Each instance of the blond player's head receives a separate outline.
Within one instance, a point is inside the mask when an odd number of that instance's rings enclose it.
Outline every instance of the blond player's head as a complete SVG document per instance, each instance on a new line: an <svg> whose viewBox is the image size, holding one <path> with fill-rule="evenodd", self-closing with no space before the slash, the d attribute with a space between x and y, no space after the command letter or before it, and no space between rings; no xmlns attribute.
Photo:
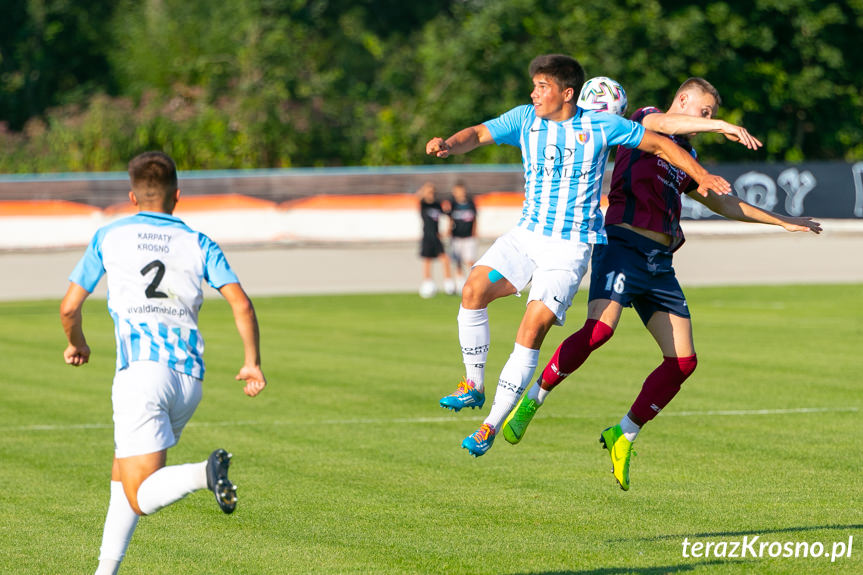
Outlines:
<svg viewBox="0 0 863 575"><path fill-rule="evenodd" d="M668 112L687 114L687 115L710 118L714 116L721 102L721 98L717 89L709 82L703 78L693 77L686 80L678 89Z"/></svg>

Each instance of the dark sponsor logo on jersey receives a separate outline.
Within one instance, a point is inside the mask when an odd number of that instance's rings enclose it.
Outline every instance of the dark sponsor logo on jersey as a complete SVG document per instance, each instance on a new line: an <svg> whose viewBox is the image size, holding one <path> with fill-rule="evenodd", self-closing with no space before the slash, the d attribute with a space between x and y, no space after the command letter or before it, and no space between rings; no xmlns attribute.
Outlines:
<svg viewBox="0 0 863 575"><path fill-rule="evenodd" d="M563 147L556 144L549 144L544 147L543 156L546 161L552 161L556 164L563 164L568 161L572 160L575 154L576 150L575 148Z"/></svg>
<svg viewBox="0 0 863 575"><path fill-rule="evenodd" d="M572 163L576 153L576 148L563 147L555 144L548 144L543 151L543 158L545 162L542 166L534 165L533 170L537 176L542 176L560 178L567 178L579 180L588 180L590 176L590 171L582 171L580 166L576 166ZM549 166L548 162L553 162Z"/></svg>
<svg viewBox="0 0 863 575"><path fill-rule="evenodd" d="M536 175L540 176L558 178L568 178L572 180L582 180L587 181L590 176L590 172L583 172L579 167L575 167L571 165L566 166L557 164L550 166L534 166L533 169Z"/></svg>
<svg viewBox="0 0 863 575"><path fill-rule="evenodd" d="M665 183L674 187L679 187L687 176L688 175L684 171L673 166L661 158L657 158L657 166L667 171L667 176L671 178L671 182L667 180L659 176Z"/></svg>

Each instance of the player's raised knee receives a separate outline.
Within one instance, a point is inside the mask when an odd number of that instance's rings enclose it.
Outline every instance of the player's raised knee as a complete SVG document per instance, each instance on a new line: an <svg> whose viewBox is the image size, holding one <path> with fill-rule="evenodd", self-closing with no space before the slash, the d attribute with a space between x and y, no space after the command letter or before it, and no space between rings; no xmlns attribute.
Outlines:
<svg viewBox="0 0 863 575"><path fill-rule="evenodd" d="M682 377L681 381L689 377L695 370L697 366L697 355L695 354L686 357L668 358L674 361Z"/></svg>
<svg viewBox="0 0 863 575"><path fill-rule="evenodd" d="M486 307L488 303L488 285L484 282L480 281L474 274L471 274L462 289L462 306L468 309L480 309Z"/></svg>

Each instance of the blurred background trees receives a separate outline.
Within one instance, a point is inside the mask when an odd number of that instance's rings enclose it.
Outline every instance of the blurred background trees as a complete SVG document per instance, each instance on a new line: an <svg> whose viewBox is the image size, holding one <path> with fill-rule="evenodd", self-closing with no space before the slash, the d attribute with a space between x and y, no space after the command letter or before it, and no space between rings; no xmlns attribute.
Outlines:
<svg viewBox="0 0 863 575"><path fill-rule="evenodd" d="M720 117L746 125L766 146L756 154L711 135L699 137L698 149L706 161L748 161L854 160L863 158L863 54L859 39L863 30L863 0L832 2L797 0L708 1L697 5L682 1L634 0L597 7L543 0L308 0L88 0L5 0L0 27L0 172L94 171L123 169L130 155L148 149L162 149L175 156L181 169L420 164L433 161L424 155L425 140L493 117L529 99L528 63L538 53L561 52L579 58L589 75L609 75L627 88L631 110L644 105L666 106L678 85L690 75L705 76L723 95ZM452 161L510 163L520 160L514 148L491 146Z"/></svg>

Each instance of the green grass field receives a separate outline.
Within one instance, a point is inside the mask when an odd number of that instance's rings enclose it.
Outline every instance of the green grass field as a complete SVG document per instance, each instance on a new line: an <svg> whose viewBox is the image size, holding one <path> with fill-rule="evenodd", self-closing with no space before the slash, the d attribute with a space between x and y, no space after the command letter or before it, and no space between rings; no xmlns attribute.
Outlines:
<svg viewBox="0 0 863 575"><path fill-rule="evenodd" d="M863 285L689 289L700 366L676 399L639 437L629 493L619 490L609 472L610 462L597 441L600 430L625 414L646 375L660 362L660 354L632 311L627 311L615 337L552 395L518 447L499 440L486 456L474 460L459 445L488 411L452 414L437 407L438 399L453 389L461 373L454 298L417 299L416 295L256 298L269 386L259 398L247 399L232 378L243 357L228 306L210 297L201 312L208 366L204 400L177 447L169 452L169 464L203 460L213 448L224 446L235 454L231 477L240 487L237 513L223 516L208 492L200 492L140 522L121 572L127 574L526 574L799 573L863 573L863 518L860 476ZM0 346L5 365L0 380L0 507L0 573L93 573L107 504L112 445L110 385L114 367L113 332L103 300L85 305L85 327L93 353L90 365L75 369L62 364L63 337L55 302L0 303ZM683 557L683 541L732 545L757 536L760 542L823 544L828 557L752 557ZM487 377L493 384L509 353L524 301L512 297L491 305L492 348ZM580 294L570 313L568 328L552 330L539 360L543 366L557 344L583 321L586 300ZM851 557L829 558L834 543L846 543L854 537Z"/></svg>

